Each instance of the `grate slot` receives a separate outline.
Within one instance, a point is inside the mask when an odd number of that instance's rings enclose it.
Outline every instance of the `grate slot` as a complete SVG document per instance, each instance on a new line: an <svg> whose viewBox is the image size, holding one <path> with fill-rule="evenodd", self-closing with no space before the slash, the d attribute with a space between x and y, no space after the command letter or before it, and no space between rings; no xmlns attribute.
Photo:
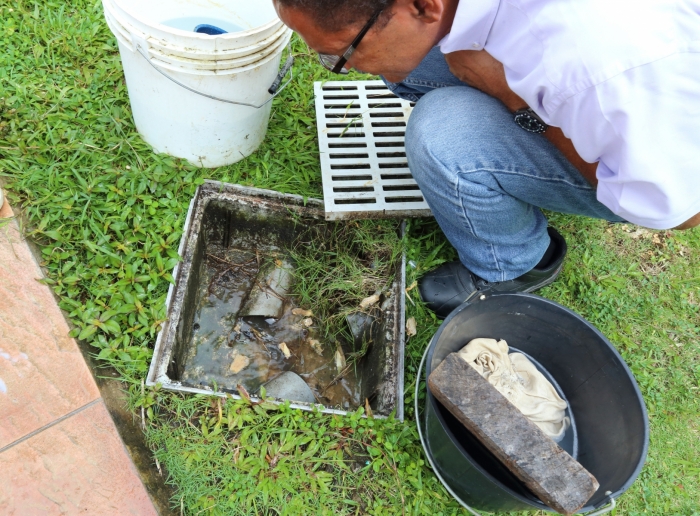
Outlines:
<svg viewBox="0 0 700 516"><path fill-rule="evenodd" d="M384 173L379 175L383 182L384 181L399 180L413 180L413 176L409 173L410 174L394 174Z"/></svg>
<svg viewBox="0 0 700 516"><path fill-rule="evenodd" d="M368 158L370 154L354 153L331 153L330 156L331 159L355 159ZM398 157L403 157L401 156L395 156Z"/></svg>
<svg viewBox="0 0 700 516"><path fill-rule="evenodd" d="M374 187L354 186L350 186L348 187L333 187L333 191L337 193L351 193L370 192L374 192Z"/></svg>
<svg viewBox="0 0 700 516"><path fill-rule="evenodd" d="M373 108L399 108L403 106L399 103L378 103L374 102L376 103L370 103L369 102L368 107ZM402 113L397 113L396 117L397 116L404 116L404 114ZM379 115L372 115L372 114L369 116L381 116Z"/></svg>
<svg viewBox="0 0 700 516"><path fill-rule="evenodd" d="M338 149L340 148L344 149L348 148L364 148L368 147L366 143L353 143L349 142L335 143L330 143L329 141L328 146L330 148Z"/></svg>
<svg viewBox="0 0 700 516"><path fill-rule="evenodd" d="M325 116L326 118L337 119L348 119L348 120L356 118L361 116L361 113L348 112L348 113L342 112L344 113L326 113Z"/></svg>
<svg viewBox="0 0 700 516"><path fill-rule="evenodd" d="M380 81L334 81L314 84L320 156L326 216L328 220L351 218L380 218L430 215L430 210L409 170L404 146L405 130L412 108L411 103L397 97Z"/></svg>
<svg viewBox="0 0 700 516"><path fill-rule="evenodd" d="M352 133L348 131L349 132L341 133L328 133L326 136L329 138L362 138L366 135L363 133Z"/></svg>
<svg viewBox="0 0 700 516"><path fill-rule="evenodd" d="M392 121L390 122L372 122L371 125L373 127L406 127L406 123L402 121Z"/></svg>
<svg viewBox="0 0 700 516"><path fill-rule="evenodd" d="M333 175L332 178L333 181L371 181L374 177L371 175L350 175L346 176L340 175Z"/></svg>
<svg viewBox="0 0 700 516"><path fill-rule="evenodd" d="M363 164L351 163L346 164L331 164L331 170L346 170L367 169L371 169L371 165L368 163Z"/></svg>
<svg viewBox="0 0 700 516"><path fill-rule="evenodd" d="M333 201L337 205L361 204L376 204L377 202L375 198L369 198L365 199L359 198L344 199L338 198Z"/></svg>
<svg viewBox="0 0 700 516"><path fill-rule="evenodd" d="M397 131L395 132L373 132L373 136L378 137L404 137L406 132L402 131Z"/></svg>
<svg viewBox="0 0 700 516"><path fill-rule="evenodd" d="M385 202L390 203L410 203L414 202L417 203L421 203L426 202L422 196L414 196L408 197L410 196L396 197L389 197L385 197Z"/></svg>
<svg viewBox="0 0 700 516"><path fill-rule="evenodd" d="M347 121L349 122L333 123L327 123L326 126L328 128L360 128L364 127L363 123L360 121Z"/></svg>
<svg viewBox="0 0 700 516"><path fill-rule="evenodd" d="M404 113L400 112L371 112L370 114L370 118L390 118L388 117L402 118L404 117Z"/></svg>
<svg viewBox="0 0 700 516"><path fill-rule="evenodd" d="M325 95L323 96L324 100L333 100L340 99L355 100L359 99L359 96L355 94L350 94L346 95Z"/></svg>
<svg viewBox="0 0 700 516"><path fill-rule="evenodd" d="M383 185L382 187L383 191L415 191L420 189L418 185L412 184L414 185Z"/></svg>

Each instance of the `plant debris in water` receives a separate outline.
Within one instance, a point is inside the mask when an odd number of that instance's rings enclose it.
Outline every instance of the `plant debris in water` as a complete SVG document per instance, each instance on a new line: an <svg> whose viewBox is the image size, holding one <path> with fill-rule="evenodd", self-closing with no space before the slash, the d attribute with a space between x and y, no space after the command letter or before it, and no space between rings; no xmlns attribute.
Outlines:
<svg viewBox="0 0 700 516"><path fill-rule="evenodd" d="M296 240L290 252L294 265L292 291L298 305L311 310L318 325L324 342L339 343L348 353L349 362L359 359L366 352L367 344L366 339L361 339L360 346L357 350L355 344L358 340L349 327L348 317L352 318L354 314L372 315L378 312L380 302L390 290L395 274L394 267L402 252L402 245L397 221L388 220L375 221L329 222L312 226Z"/></svg>
<svg viewBox="0 0 700 516"><path fill-rule="evenodd" d="M194 320L192 341L185 362L182 382L189 385L239 390L239 385L252 393L259 392L265 385L285 371L292 371L299 375L311 389L317 401L327 406L351 410L363 406L362 382L357 365L371 345L371 332L367 331L374 319L381 316L381 303L390 295L396 261L401 251L396 222L367 221L359 223L317 223L306 230L284 251L246 249L210 244L204 261L197 313Z"/></svg>

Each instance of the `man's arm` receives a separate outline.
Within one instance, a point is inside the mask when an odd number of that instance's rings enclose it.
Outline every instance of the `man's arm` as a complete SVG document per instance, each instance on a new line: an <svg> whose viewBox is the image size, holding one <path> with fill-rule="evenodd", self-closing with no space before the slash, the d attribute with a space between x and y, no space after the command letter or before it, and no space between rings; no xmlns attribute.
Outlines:
<svg viewBox="0 0 700 516"><path fill-rule="evenodd" d="M500 100L510 111L514 112L528 105L510 89L506 81L503 65L485 51L473 51L469 50L450 53L445 56L452 73L462 81ZM544 135L593 186L597 185L596 171L597 163L588 163L579 156L572 143L558 127L549 127Z"/></svg>
<svg viewBox="0 0 700 516"><path fill-rule="evenodd" d="M464 82L500 100L509 110L513 112L528 106L521 98L511 90L506 81L503 65L484 50L480 51L469 51L454 52L446 55L446 60L453 74ZM598 164L586 162L579 156L570 139L566 137L558 127L549 127L544 135L574 166L593 186L597 186L596 171ZM700 213L672 229L683 230L700 226Z"/></svg>
<svg viewBox="0 0 700 516"><path fill-rule="evenodd" d="M681 230L690 229L695 227L700 226L700 212L693 217L682 224L672 229Z"/></svg>

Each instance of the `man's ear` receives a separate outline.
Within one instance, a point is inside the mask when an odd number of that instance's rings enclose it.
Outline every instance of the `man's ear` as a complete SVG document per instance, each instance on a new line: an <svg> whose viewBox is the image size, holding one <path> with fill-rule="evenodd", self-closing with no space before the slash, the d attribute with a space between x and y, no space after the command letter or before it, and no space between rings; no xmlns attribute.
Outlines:
<svg viewBox="0 0 700 516"><path fill-rule="evenodd" d="M445 5L444 0L410 0L411 8L413 14L424 22L429 23L434 23L440 21L445 11Z"/></svg>

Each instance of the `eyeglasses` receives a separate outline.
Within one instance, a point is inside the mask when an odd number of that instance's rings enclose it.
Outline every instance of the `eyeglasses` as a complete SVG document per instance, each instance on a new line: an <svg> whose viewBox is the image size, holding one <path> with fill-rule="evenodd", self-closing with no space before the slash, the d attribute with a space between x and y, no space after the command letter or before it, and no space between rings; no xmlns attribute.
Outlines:
<svg viewBox="0 0 700 516"><path fill-rule="evenodd" d="M349 70L345 66L345 65L352 55L366 34L374 24L385 7L382 7L376 11L362 29L342 56L332 55L319 53L319 58L322 65L327 69L334 73L343 74L348 74Z"/></svg>

